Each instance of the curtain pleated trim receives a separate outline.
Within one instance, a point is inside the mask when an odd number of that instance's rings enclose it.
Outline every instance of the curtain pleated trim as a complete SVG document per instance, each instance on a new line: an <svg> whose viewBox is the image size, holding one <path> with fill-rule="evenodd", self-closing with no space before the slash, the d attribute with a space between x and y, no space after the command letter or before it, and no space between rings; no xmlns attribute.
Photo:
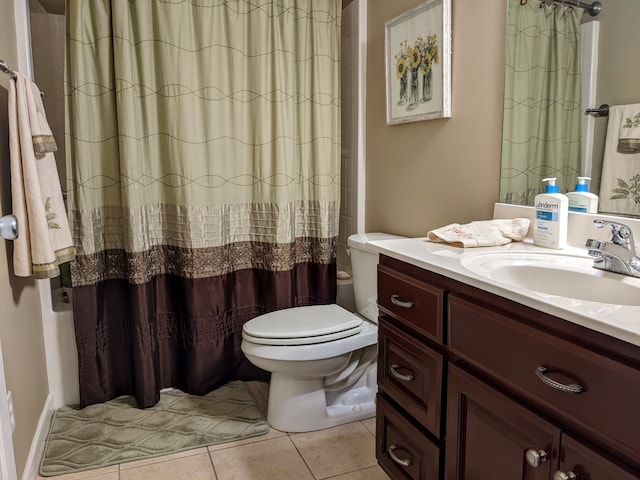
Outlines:
<svg viewBox="0 0 640 480"><path fill-rule="evenodd" d="M292 243L282 244L263 242L240 242L218 247L194 249L165 245L154 246L145 251L129 253L122 250L106 250L90 255L77 255L72 267L72 282L74 287L93 285L107 280L118 279L127 279L130 284L142 284L148 282L156 276L169 274L191 279L197 279L224 275L241 270L252 269L271 271L289 271L300 263L329 264L335 261L336 238L307 238L297 238Z"/></svg>
<svg viewBox="0 0 640 480"><path fill-rule="evenodd" d="M231 204L219 206L202 206L196 207L171 204L152 204L130 208L106 206L89 210L72 211L72 235L79 255L92 255L101 251L121 249L127 252L143 252L160 245L168 245L189 249L217 247L239 242L291 243L295 238L312 237L326 238L337 236L337 226L338 204L332 201L302 201L289 203Z"/></svg>

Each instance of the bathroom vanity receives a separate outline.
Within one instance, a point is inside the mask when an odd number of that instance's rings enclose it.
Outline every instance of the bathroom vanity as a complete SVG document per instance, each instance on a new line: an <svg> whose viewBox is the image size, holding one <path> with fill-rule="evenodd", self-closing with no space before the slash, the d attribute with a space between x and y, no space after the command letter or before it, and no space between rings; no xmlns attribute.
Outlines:
<svg viewBox="0 0 640 480"><path fill-rule="evenodd" d="M465 256L485 253L428 243L418 238L377 243L381 255L378 268L379 342L376 453L380 465L392 479L501 480L531 479L640 480L640 298L630 300L628 305L606 305L601 302L560 298L492 282L465 268ZM491 250L509 253L522 249L525 257L540 254L536 246L516 244ZM637 288L640 281L612 278L625 288Z"/></svg>

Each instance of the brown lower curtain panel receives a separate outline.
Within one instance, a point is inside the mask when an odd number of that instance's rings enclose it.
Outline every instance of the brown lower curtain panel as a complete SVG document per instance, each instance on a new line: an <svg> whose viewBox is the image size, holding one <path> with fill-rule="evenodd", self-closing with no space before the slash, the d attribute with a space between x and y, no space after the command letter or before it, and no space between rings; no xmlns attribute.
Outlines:
<svg viewBox="0 0 640 480"><path fill-rule="evenodd" d="M241 270L221 276L201 279L187 279L172 275L159 276L144 284L131 285L125 280L107 280L95 285L74 287L73 298L76 337L79 361L80 407L106 401L121 395L135 395L139 407L150 407L158 401L160 388L175 387L191 394L203 395L231 380L268 379L268 374L249 363L240 350L242 326L245 322L263 313L289 307L334 303L336 296L336 262L329 264L300 263L293 270L276 272L256 269Z"/></svg>

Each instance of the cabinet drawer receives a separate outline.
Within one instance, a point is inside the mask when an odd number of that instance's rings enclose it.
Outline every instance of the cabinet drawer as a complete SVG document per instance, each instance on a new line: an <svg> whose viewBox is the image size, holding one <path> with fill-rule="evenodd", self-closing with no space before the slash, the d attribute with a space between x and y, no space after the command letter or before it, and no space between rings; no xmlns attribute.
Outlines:
<svg viewBox="0 0 640 480"><path fill-rule="evenodd" d="M635 459L640 458L640 377L640 371L582 347L458 298L449 296L449 338L451 351L487 373L530 402L549 411L573 429L600 438L609 447L617 449L628 458ZM579 393L564 392L561 385L579 385L583 390ZM537 367L546 367L546 372L538 372L547 378L540 378L536 371Z"/></svg>
<svg viewBox="0 0 640 480"><path fill-rule="evenodd" d="M444 290L427 284L419 280L392 269L384 265L378 265L378 302L381 308L391 315L419 333L441 344L443 343L443 324Z"/></svg>
<svg viewBox="0 0 640 480"><path fill-rule="evenodd" d="M382 316L379 327L379 341L378 382L381 389L391 397L419 422L428 429L437 437L441 438L441 428L442 380L444 372L444 359L442 355L430 349L410 336L386 322Z"/></svg>
<svg viewBox="0 0 640 480"><path fill-rule="evenodd" d="M391 478L418 480L436 480L441 478L439 474L442 454L439 447L433 443L405 418L392 407L382 396L377 396L376 457L382 467Z"/></svg>

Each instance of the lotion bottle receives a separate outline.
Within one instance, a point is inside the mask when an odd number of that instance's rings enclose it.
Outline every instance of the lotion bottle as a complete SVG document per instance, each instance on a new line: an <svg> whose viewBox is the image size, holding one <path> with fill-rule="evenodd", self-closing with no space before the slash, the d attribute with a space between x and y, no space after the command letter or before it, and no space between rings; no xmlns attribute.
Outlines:
<svg viewBox="0 0 640 480"><path fill-rule="evenodd" d="M566 195L558 193L558 187L556 184L556 178L545 178L542 182L548 182L545 189L545 193L538 194L535 198L535 213L533 238L536 245L548 248L559 249L565 248L567 241L568 209L568 205L569 201Z"/></svg>
<svg viewBox="0 0 640 480"><path fill-rule="evenodd" d="M578 181L575 187L575 191L566 194L569 200L569 211L588 213L597 213L598 201L598 196L588 191L588 187L585 180L591 180L591 177L577 177Z"/></svg>

